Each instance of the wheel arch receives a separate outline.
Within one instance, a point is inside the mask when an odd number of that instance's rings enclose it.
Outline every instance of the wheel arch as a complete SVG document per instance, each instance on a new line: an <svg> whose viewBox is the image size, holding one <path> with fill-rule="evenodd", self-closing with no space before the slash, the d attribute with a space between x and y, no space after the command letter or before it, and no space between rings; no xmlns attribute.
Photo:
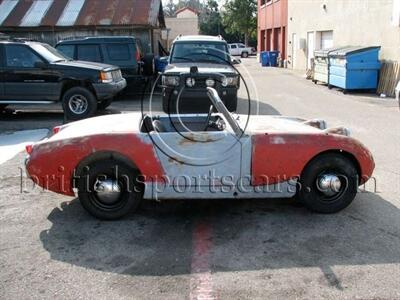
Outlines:
<svg viewBox="0 0 400 300"><path fill-rule="evenodd" d="M359 179L359 184L361 181L362 175L361 167L360 163L354 154L348 151L343 150L339 149L331 149L319 153L312 157L305 165L302 170L301 175L302 177L306 168L315 160L324 155L329 154L336 154L344 156L352 162L356 168Z"/></svg>
<svg viewBox="0 0 400 300"><path fill-rule="evenodd" d="M70 78L64 78L61 83L61 89L60 94L59 101L62 101L63 98L65 93L70 89L76 87L80 87L88 89L96 98L97 100L97 95L95 90L90 80L78 80Z"/></svg>
<svg viewBox="0 0 400 300"><path fill-rule="evenodd" d="M74 169L74 176L72 176L71 181L72 187L76 187L76 180L81 176L83 171L86 166L98 161L105 160L115 160L121 162L125 164L133 170L136 170L140 175L142 174L140 170L133 161L124 155L118 152L114 151L100 151L91 154L82 159Z"/></svg>

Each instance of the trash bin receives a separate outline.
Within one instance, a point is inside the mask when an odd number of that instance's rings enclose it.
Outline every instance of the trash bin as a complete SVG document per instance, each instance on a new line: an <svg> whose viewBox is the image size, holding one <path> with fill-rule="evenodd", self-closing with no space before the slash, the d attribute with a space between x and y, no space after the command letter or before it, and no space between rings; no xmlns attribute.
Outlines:
<svg viewBox="0 0 400 300"><path fill-rule="evenodd" d="M381 47L348 47L342 49L333 51L329 53L329 82L328 87L335 86L343 89L344 94L347 90L364 89L376 89L378 84L378 75L381 65L379 61L379 52Z"/></svg>
<svg viewBox="0 0 400 300"><path fill-rule="evenodd" d="M278 66L278 61L279 53L281 52L277 51L268 51L269 55L269 66L276 67Z"/></svg>
<svg viewBox="0 0 400 300"><path fill-rule="evenodd" d="M262 51L260 55L261 63L263 67L269 66L269 53L266 51Z"/></svg>
<svg viewBox="0 0 400 300"><path fill-rule="evenodd" d="M164 72L165 69L168 64L168 57L156 57L155 62L155 68L157 72Z"/></svg>
<svg viewBox="0 0 400 300"><path fill-rule="evenodd" d="M341 47L325 49L318 50L314 51L314 61L313 68L314 66L313 75L313 82L315 83L319 82L327 84L329 83L329 59L328 57L330 52L339 50L343 48L347 48L348 46L346 47Z"/></svg>

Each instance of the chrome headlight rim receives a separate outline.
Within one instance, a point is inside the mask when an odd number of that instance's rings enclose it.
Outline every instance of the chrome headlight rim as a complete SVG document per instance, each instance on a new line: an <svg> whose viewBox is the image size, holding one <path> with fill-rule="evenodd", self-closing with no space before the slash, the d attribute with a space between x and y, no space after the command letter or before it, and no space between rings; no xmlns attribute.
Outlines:
<svg viewBox="0 0 400 300"><path fill-rule="evenodd" d="M179 86L180 82L180 77L175 75L163 75L162 78L162 85L165 86Z"/></svg>
<svg viewBox="0 0 400 300"><path fill-rule="evenodd" d="M238 81L239 77L237 76L224 76L221 81L221 85L224 87L229 87L236 86L238 85Z"/></svg>
<svg viewBox="0 0 400 300"><path fill-rule="evenodd" d="M211 78L207 78L205 82L207 87L214 87L215 85L215 80Z"/></svg>
<svg viewBox="0 0 400 300"><path fill-rule="evenodd" d="M195 86L196 85L196 81L195 78L189 77L186 79L186 86L190 87L191 88Z"/></svg>

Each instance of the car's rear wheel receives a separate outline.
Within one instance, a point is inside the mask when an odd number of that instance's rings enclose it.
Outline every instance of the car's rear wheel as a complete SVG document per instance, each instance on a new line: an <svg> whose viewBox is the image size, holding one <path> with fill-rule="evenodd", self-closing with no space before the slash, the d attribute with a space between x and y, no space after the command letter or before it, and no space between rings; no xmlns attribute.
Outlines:
<svg viewBox="0 0 400 300"><path fill-rule="evenodd" d="M343 155L332 153L327 153L319 156L312 160L306 167L301 176L297 198L309 209L315 212L329 214L338 212L349 206L357 195L358 181L358 173L355 165L350 159Z"/></svg>
<svg viewBox="0 0 400 300"><path fill-rule="evenodd" d="M84 173L79 177L77 186L78 190L79 199L82 205L90 214L99 219L108 220L115 220L123 217L137 209L142 199L142 192L143 188L139 182L139 175L138 171L117 160L110 159L95 162L84 168Z"/></svg>
<svg viewBox="0 0 400 300"><path fill-rule="evenodd" d="M64 112L68 120L77 120L86 118L91 117L96 114L97 108L97 100L93 93L87 89L82 87L73 87L65 92L63 96L63 100L62 100Z"/></svg>
<svg viewBox="0 0 400 300"><path fill-rule="evenodd" d="M98 110L103 110L110 106L112 103L114 99L113 98L109 98L109 99L102 100L102 101L98 103Z"/></svg>
<svg viewBox="0 0 400 300"><path fill-rule="evenodd" d="M248 58L249 55L248 52L242 52L241 57L244 58Z"/></svg>

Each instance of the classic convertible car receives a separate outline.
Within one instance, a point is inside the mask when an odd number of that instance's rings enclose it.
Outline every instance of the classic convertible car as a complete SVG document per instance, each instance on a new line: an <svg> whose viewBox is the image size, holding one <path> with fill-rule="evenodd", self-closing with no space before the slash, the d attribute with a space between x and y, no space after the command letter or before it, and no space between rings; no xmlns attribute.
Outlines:
<svg viewBox="0 0 400 300"><path fill-rule="evenodd" d="M350 137L347 128L327 129L325 121L273 116L240 116L229 113L215 90L208 87L208 95L212 104L208 115L144 115L137 113L99 117L68 124L54 129L54 135L47 139L27 147L28 157L26 162L27 172L35 183L48 190L70 196L78 195L83 207L92 215L101 219L118 219L136 209L142 199L203 199L221 198L225 199L242 198L284 198L295 197L311 210L320 213L335 213L347 207L355 198L358 188L370 178L375 167L372 155L361 143Z"/></svg>

